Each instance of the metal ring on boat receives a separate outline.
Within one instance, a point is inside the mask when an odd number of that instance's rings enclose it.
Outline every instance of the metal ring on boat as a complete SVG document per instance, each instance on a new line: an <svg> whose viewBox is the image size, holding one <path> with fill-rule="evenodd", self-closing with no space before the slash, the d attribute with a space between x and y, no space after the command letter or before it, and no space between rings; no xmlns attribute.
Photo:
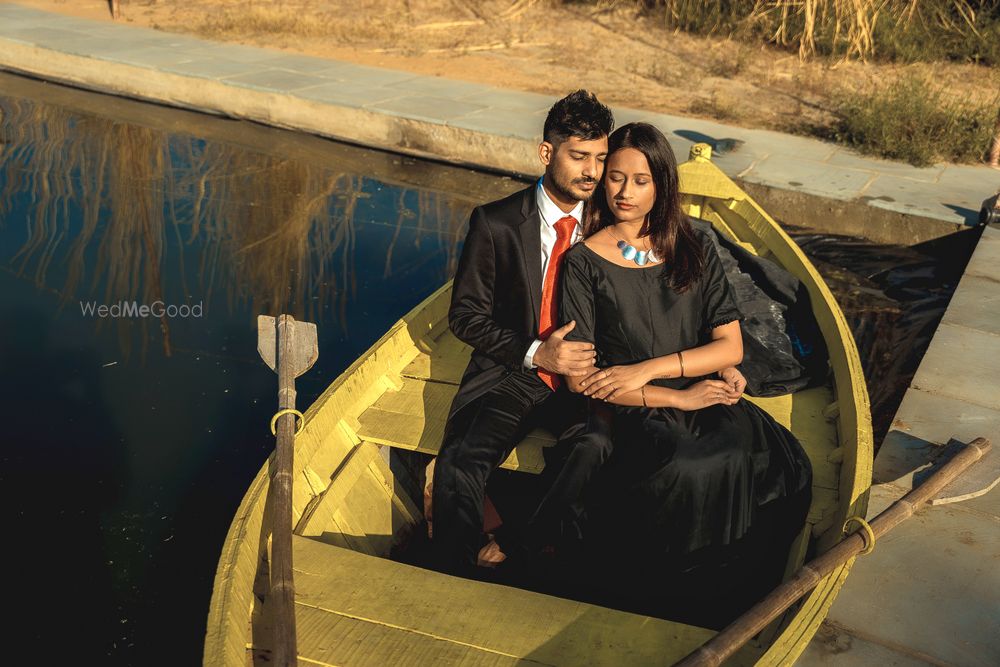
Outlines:
<svg viewBox="0 0 1000 667"><path fill-rule="evenodd" d="M866 555L871 553L875 547L876 539L875 534L871 526L864 518L855 516L848 518L844 525L843 530L845 534L852 523L855 522L859 524L863 535L864 547L859 553L859 555Z"/></svg>
<svg viewBox="0 0 1000 667"><path fill-rule="evenodd" d="M285 414L292 414L297 416L297 424L295 432L295 436L299 434L304 426L304 415L299 411L295 409L282 409L273 416L270 422L270 429L272 434L276 435L276 424L278 419Z"/></svg>

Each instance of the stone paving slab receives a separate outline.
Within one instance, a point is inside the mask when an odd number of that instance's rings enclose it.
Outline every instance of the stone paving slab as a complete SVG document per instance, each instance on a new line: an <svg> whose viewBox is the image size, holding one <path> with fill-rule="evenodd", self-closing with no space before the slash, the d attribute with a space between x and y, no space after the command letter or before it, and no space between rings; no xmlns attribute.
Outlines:
<svg viewBox="0 0 1000 667"><path fill-rule="evenodd" d="M959 286L951 300L942 321L953 325L974 329L1000 337L1000 319L995 314L1000 311L1000 283L991 278L967 272L962 278Z"/></svg>
<svg viewBox="0 0 1000 667"><path fill-rule="evenodd" d="M276 50L230 44L226 44L206 41L202 41L188 50L193 54L196 54L203 58L219 58L231 61L247 63L261 63L261 67L268 68L273 67L275 59L282 59L288 55ZM268 64L264 65L265 60Z"/></svg>
<svg viewBox="0 0 1000 667"><path fill-rule="evenodd" d="M397 90L388 86L392 84L416 78L420 76L409 72L385 69L348 63L339 63L344 74L344 80L364 82L370 85L378 85L385 86L390 90Z"/></svg>
<svg viewBox="0 0 1000 667"><path fill-rule="evenodd" d="M873 483L889 485L900 495L914 486L914 478L923 479L931 467L931 461L937 461L945 446L951 441L968 442L978 437L989 437L995 445L1000 446L1000 412L954 399L934 395L911 388L906 394L903 404L894 421L893 428L884 441L873 471ZM963 510L974 510L993 517L1000 524L1000 487L996 487L984 495L961 503ZM1000 590L998 592L998 607L1000 607ZM993 530L1000 532L1000 525Z"/></svg>
<svg viewBox="0 0 1000 667"><path fill-rule="evenodd" d="M262 70L257 69L246 73L224 77L225 82L269 92L288 92L293 90L321 85L330 81L323 77L277 69L268 69ZM245 68L253 64L244 64Z"/></svg>
<svg viewBox="0 0 1000 667"><path fill-rule="evenodd" d="M406 118L436 122L453 120L487 108L482 105L469 102L462 102L452 99L427 95L410 94L367 105L373 111L385 113Z"/></svg>
<svg viewBox="0 0 1000 667"><path fill-rule="evenodd" d="M156 46L152 46L139 49L110 50L101 54L97 57L108 61L134 65L157 67L194 61L198 58L190 54L172 49Z"/></svg>
<svg viewBox="0 0 1000 667"><path fill-rule="evenodd" d="M307 56L285 55L276 55L255 61L265 68L282 69L302 73L320 75L338 70L332 62L328 59Z"/></svg>
<svg viewBox="0 0 1000 667"><path fill-rule="evenodd" d="M957 505L944 505L919 512L878 540L874 554L856 559L844 590L834 604L830 620L848 631L855 627L860 634L889 647L902 647L906 650L936 658L939 663L967 667L994 667L1000 663L1000 607L997 596L1000 586L1000 569L995 565L1000 555L1000 530L989 530L980 516ZM897 499L896 494L884 485L872 487L871 514L879 512Z"/></svg>
<svg viewBox="0 0 1000 667"><path fill-rule="evenodd" d="M799 660L799 664L806 664L818 667L854 667L876 665L880 667L925 667L936 664L915 656L904 654L874 642L863 639L828 622L824 622L817 633L814 640L809 644Z"/></svg>
<svg viewBox="0 0 1000 667"><path fill-rule="evenodd" d="M924 168L920 168L907 164L863 156L841 149L834 152L826 162L830 165L875 172L885 176L892 176L909 180L927 183L933 183L937 182L946 169L946 165L942 164Z"/></svg>
<svg viewBox="0 0 1000 667"><path fill-rule="evenodd" d="M988 278L995 282L1000 280L1000 242L1000 229L986 228L978 243L974 254L966 268L965 275L973 275Z"/></svg>
<svg viewBox="0 0 1000 667"><path fill-rule="evenodd" d="M436 132L430 127L420 130L423 142L438 137L439 144L422 145L421 152L473 163L481 159L485 167L528 173L539 171L533 148L515 142L534 143L540 139L541 125L531 123L556 100L553 96L504 90L471 82L458 81L293 54L271 49L220 43L143 28L77 19L7 3L0 5L0 65L18 69L18 62L3 62L3 43L30 43L57 53L87 56L176 75L229 80L231 85L249 86L261 93L287 96L290 104L297 98L384 114L398 122L411 121L475 133L462 143L460 135ZM974 226L981 202L1000 186L1000 173L984 167L940 165L925 169L865 157L838 146L813 139L764 130L733 127L707 120L664 115L639 109L615 108L618 125L637 120L649 121L664 130L682 159L693 142L708 141L715 148L720 166L731 176L781 191L800 193L963 226ZM407 145L399 143L403 131L383 123L384 142L369 128L357 129L357 140L403 151ZM491 136L504 139L490 150L454 155L465 144L486 144ZM303 76L344 82L341 89ZM350 137L352 130L341 123L335 136ZM168 57L162 50L182 51L177 58ZM317 123L303 125L303 130L316 131ZM103 86L112 92L123 92L110 83ZM273 115L266 112L260 120L270 121ZM93 81L88 87L103 87Z"/></svg>
<svg viewBox="0 0 1000 667"><path fill-rule="evenodd" d="M544 95L501 89L486 86L485 90L469 92L460 95L458 99L484 105L500 111L513 111L519 114L528 113L547 112L552 104L552 97Z"/></svg>
<svg viewBox="0 0 1000 667"><path fill-rule="evenodd" d="M713 155L712 161L726 173L732 176L746 180L748 176L758 162L758 160L748 155L743 154L739 152L729 152ZM689 142L681 145L684 151L681 155L687 155L691 146L696 142ZM806 188L796 189L805 192ZM671 142L675 144L678 142Z"/></svg>
<svg viewBox="0 0 1000 667"><path fill-rule="evenodd" d="M254 64L242 62L211 58L206 58L190 60L180 57L176 62L163 62L156 67L160 70L204 79L222 79L226 77L236 77L242 75L252 75L261 71ZM246 84L236 80L231 80L228 85L247 87L255 87L250 84Z"/></svg>
<svg viewBox="0 0 1000 667"><path fill-rule="evenodd" d="M523 112L512 116L509 111L492 107L485 107L446 122L450 125L479 132L494 132L502 135L518 138L533 134L544 122L547 109L543 111ZM470 102L475 103L473 97ZM503 130L496 130L500 126Z"/></svg>
<svg viewBox="0 0 1000 667"><path fill-rule="evenodd" d="M478 107L485 109L488 105L467 98L470 96L481 95L490 91L489 87L478 83L458 81L435 77L417 76L387 83L387 86L399 89L406 94L413 94L438 97L443 97L463 103L474 104Z"/></svg>
<svg viewBox="0 0 1000 667"><path fill-rule="evenodd" d="M359 82L345 82L335 81L295 91L297 96L304 99L339 105L362 108L369 105L394 99L400 96L400 91L389 90L383 86L374 86Z"/></svg>
<svg viewBox="0 0 1000 667"><path fill-rule="evenodd" d="M5 25L0 33L3 37L30 44L39 45L47 45L53 43L59 43L63 41L86 35L75 31L45 26L39 27L33 26L9 27Z"/></svg>
<svg viewBox="0 0 1000 667"><path fill-rule="evenodd" d="M945 396L1000 411L1000 391L997 381L1000 376L1000 338L990 333L942 322L937 330L912 382L911 386L936 395Z"/></svg>
<svg viewBox="0 0 1000 667"><path fill-rule="evenodd" d="M753 173L755 183L787 189L793 189L810 194L829 198L845 200L855 199L862 195L868 185L876 176L870 172L831 166L825 163L803 158L772 154L755 165L750 173L742 175L745 180Z"/></svg>

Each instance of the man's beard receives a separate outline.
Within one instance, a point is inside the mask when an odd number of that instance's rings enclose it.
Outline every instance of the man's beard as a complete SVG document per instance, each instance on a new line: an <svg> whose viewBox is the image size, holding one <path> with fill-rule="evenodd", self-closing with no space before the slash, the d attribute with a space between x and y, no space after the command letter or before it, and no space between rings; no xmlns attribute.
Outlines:
<svg viewBox="0 0 1000 667"><path fill-rule="evenodd" d="M565 198L580 201L588 201L596 191L597 180L593 179L583 178L574 179L567 183L559 176L554 173L551 181L553 189ZM572 185L584 185L592 182L596 187L589 192L581 191L573 191Z"/></svg>

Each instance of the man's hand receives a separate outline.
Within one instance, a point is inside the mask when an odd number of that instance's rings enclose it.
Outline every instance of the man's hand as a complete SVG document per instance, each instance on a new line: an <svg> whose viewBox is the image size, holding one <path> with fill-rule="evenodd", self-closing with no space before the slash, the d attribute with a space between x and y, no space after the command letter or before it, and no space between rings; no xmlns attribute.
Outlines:
<svg viewBox="0 0 1000 667"><path fill-rule="evenodd" d="M719 372L720 378L729 385L733 393L737 394L737 399L742 395L746 387L746 380L744 376L739 370L734 367L729 367Z"/></svg>
<svg viewBox="0 0 1000 667"><path fill-rule="evenodd" d="M638 389L647 384L652 378L646 370L646 366L641 362L636 364L613 366L595 371L581 382L584 395L589 396L602 400L611 400L621 395Z"/></svg>
<svg viewBox="0 0 1000 667"><path fill-rule="evenodd" d="M563 341L564 336L575 328L575 321L571 321L553 332L536 350L532 360L535 365L552 373L569 377L579 377L589 374L593 369L596 353L593 343Z"/></svg>

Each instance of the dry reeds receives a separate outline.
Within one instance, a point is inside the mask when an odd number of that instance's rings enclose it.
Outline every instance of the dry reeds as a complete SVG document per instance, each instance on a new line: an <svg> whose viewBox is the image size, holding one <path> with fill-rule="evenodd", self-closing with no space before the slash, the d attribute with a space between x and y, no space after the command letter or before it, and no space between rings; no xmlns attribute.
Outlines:
<svg viewBox="0 0 1000 667"><path fill-rule="evenodd" d="M669 27L702 34L722 34L733 38L754 41L760 40L796 50L803 59L818 53L864 60L875 57L908 62L926 60L953 59L996 64L1000 62L1000 0L781 0L642 0L637 3L649 11L662 16Z"/></svg>

